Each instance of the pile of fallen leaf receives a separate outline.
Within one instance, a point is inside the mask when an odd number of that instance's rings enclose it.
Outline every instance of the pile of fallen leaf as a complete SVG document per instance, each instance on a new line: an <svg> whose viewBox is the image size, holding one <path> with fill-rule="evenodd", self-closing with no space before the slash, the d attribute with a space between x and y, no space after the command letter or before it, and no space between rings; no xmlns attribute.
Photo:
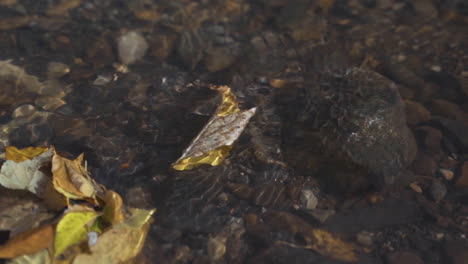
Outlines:
<svg viewBox="0 0 468 264"><path fill-rule="evenodd" d="M0 171L0 185L10 189L29 191L39 198L47 207L51 211L56 213L27 230L14 235L4 244L0 246L0 259L8 259L8 263L76 263L130 263L142 249L151 221L151 217L155 210L138 209L125 207L119 194L102 186L90 177L83 154L72 160L60 156L53 147L47 148L32 147L21 149L14 147L6 147L4 161Z"/></svg>

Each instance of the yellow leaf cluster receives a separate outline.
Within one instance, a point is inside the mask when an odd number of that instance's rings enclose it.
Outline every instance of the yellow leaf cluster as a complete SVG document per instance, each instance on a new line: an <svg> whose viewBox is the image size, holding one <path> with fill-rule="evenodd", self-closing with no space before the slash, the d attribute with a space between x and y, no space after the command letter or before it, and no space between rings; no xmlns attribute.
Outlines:
<svg viewBox="0 0 468 264"><path fill-rule="evenodd" d="M92 179L83 163L83 153L73 160L67 159L56 153L54 148L34 148L18 149L14 147L6 147L6 154L7 162L15 162L21 165L21 177L15 174L15 168L8 164L9 171L5 170L3 165L0 175L0 184L13 186L17 189L27 189L33 177L25 172L35 173L40 168L51 168L49 174L40 176L48 182L36 187L40 189L41 197L50 210L60 210L67 206L67 208L58 221L50 219L47 224L38 227L16 235L0 247L0 258L10 259L9 263L24 264L61 264L84 263L119 263L132 260L141 250L144 243L154 210L149 210L126 208L121 197L117 192L107 189ZM78 204L71 205L70 199L83 201ZM15 179L22 182L14 183ZM65 197L68 202L64 203Z"/></svg>

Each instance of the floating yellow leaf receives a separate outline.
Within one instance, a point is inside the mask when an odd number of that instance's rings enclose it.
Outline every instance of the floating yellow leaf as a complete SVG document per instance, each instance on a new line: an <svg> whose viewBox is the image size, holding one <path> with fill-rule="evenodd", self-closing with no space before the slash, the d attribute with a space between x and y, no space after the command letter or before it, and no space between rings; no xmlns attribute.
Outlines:
<svg viewBox="0 0 468 264"><path fill-rule="evenodd" d="M108 190L105 195L103 199L105 204L102 217L104 221L113 225L119 224L124 218L122 211L123 202L121 197L118 193L111 190Z"/></svg>
<svg viewBox="0 0 468 264"><path fill-rule="evenodd" d="M20 149L19 149L14 146L8 146L6 147L5 148L5 156L6 160L11 160L17 162L21 162L27 160L29 160L47 151L48 149L49 148L35 147L31 147Z"/></svg>
<svg viewBox="0 0 468 264"><path fill-rule="evenodd" d="M79 254L74 260L73 264L82 264L95 263L106 264L123 263L137 256L143 247L151 220L151 217L155 210L131 209L130 212L130 216L120 224L113 227L97 238L97 243L90 247L91 254Z"/></svg>
<svg viewBox="0 0 468 264"><path fill-rule="evenodd" d="M225 116L235 113L240 111L235 94L234 94L228 86L215 86L210 89L216 90L221 93L222 97L222 101L220 105L217 109L215 114L222 117Z"/></svg>
<svg viewBox="0 0 468 264"><path fill-rule="evenodd" d="M53 153L53 149L45 149L46 151L35 156L31 159L27 159L21 162L17 162L12 160L7 160L2 166L0 172L0 184L7 188L11 189L28 190L40 197L43 197L47 183L51 180L50 177L40 170L41 167L49 163L50 163ZM9 148L9 155L19 160L20 157L26 157L25 155L33 156L39 152L21 152L16 152L15 148Z"/></svg>
<svg viewBox="0 0 468 264"><path fill-rule="evenodd" d="M232 146L222 146L214 150L210 151L204 155L186 158L179 161L172 167L177 170L189 170L194 168L202 164L209 164L213 166L219 165L227 156Z"/></svg>
<svg viewBox="0 0 468 264"><path fill-rule="evenodd" d="M54 242L54 257L56 257L63 253L69 247L80 243L86 240L88 231L89 228L94 221L98 214L97 212L85 210L81 211L73 211L73 210L66 213L62 218L57 225L56 230L56 234Z"/></svg>
<svg viewBox="0 0 468 264"><path fill-rule="evenodd" d="M219 165L228 155L233 143L240 135L249 121L251 117L255 114L256 108L252 108L246 111L240 111L237 104L236 98L228 86L220 86L211 88L218 91L222 94L222 102L218 107L215 113L204 127L187 148L182 155L172 166L175 170L185 170L192 169L202 164L209 164L213 166Z"/></svg>
<svg viewBox="0 0 468 264"><path fill-rule="evenodd" d="M74 160L69 160L56 154L53 155L52 162L53 185L56 190L68 198L75 199L81 199L90 198L94 199L95 193L95 184L88 174L87 170L82 166L84 154L82 154Z"/></svg>
<svg viewBox="0 0 468 264"><path fill-rule="evenodd" d="M38 252L33 254L27 255L23 255L15 258L6 263L9 264L52 264L49 254L48 250L42 250Z"/></svg>
<svg viewBox="0 0 468 264"><path fill-rule="evenodd" d="M11 239L4 245L0 247L0 258L15 258L22 255L27 255L35 253L50 246L53 240L54 230L52 225L45 225L22 233L16 236Z"/></svg>

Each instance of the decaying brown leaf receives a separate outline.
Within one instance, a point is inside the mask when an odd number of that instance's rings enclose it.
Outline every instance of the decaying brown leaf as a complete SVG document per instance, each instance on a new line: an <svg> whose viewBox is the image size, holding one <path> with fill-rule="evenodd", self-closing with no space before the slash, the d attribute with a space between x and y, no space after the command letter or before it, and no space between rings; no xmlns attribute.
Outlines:
<svg viewBox="0 0 468 264"><path fill-rule="evenodd" d="M35 253L43 249L50 247L53 240L54 233L54 229L52 225L45 225L22 233L15 237L11 239L4 245L0 247L0 258L14 258L23 255L27 255Z"/></svg>
<svg viewBox="0 0 468 264"><path fill-rule="evenodd" d="M213 166L219 165L228 155L233 143L241 134L251 117L255 114L256 108L252 108L245 111L240 111L237 104L236 98L228 86L222 86L214 88L222 94L222 102L218 107L215 113L205 126L184 152L182 156L174 163L172 167L177 170L183 170L192 169L202 164L209 164Z"/></svg>
<svg viewBox="0 0 468 264"><path fill-rule="evenodd" d="M52 166L53 182L55 189L69 199L82 199L89 198L94 199L96 193L95 184L88 174L87 170L82 165L84 156L83 154L79 155L75 160L70 160L62 157L55 153L52 159Z"/></svg>
<svg viewBox="0 0 468 264"><path fill-rule="evenodd" d="M285 244L290 246L310 249L315 251L322 255L338 260L348 262L354 262L358 261L358 257L357 253L360 251L359 247L351 243L344 241L327 231L310 226L307 222L298 217L286 212L272 211L265 215L265 220L270 222L275 228L299 235L305 240L306 244L305 246L297 245L290 243L279 241L280 244Z"/></svg>
<svg viewBox="0 0 468 264"><path fill-rule="evenodd" d="M103 217L102 215L103 220L114 225L119 224L124 218L122 211L123 203L121 196L118 193L111 190L108 190L103 198L105 205L103 211Z"/></svg>

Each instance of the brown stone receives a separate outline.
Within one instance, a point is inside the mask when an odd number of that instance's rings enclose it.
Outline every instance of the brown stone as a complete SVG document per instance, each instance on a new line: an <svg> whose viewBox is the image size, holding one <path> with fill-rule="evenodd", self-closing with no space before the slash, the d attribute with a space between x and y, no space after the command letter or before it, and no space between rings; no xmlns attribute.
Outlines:
<svg viewBox="0 0 468 264"><path fill-rule="evenodd" d="M431 117L431 113L421 104L417 102L409 100L405 100L405 107L406 111L407 123L410 125L415 125L422 122L428 121Z"/></svg>
<svg viewBox="0 0 468 264"><path fill-rule="evenodd" d="M439 166L443 169L454 169L458 163L458 161L450 157L446 156L444 156L439 162Z"/></svg>
<svg viewBox="0 0 468 264"><path fill-rule="evenodd" d="M424 147L432 152L440 152L441 148L441 141L443 136L441 131L431 126L421 126L416 129L416 134L418 138Z"/></svg>
<svg viewBox="0 0 468 264"><path fill-rule="evenodd" d="M421 257L414 253L405 251L398 251L396 252L387 254L386 259L386 263L389 264L422 264L424 263L421 258Z"/></svg>
<svg viewBox="0 0 468 264"><path fill-rule="evenodd" d="M468 186L468 161L465 161L462 165L460 169L458 178L456 181L456 187L461 188L467 188Z"/></svg>
<svg viewBox="0 0 468 264"><path fill-rule="evenodd" d="M451 119L460 120L464 120L465 116L464 113L458 105L454 103L445 100L439 99L434 99L429 102L427 106L430 111L431 111L433 115L437 115Z"/></svg>
<svg viewBox="0 0 468 264"><path fill-rule="evenodd" d="M437 168L437 164L432 157L428 154L423 152L419 152L415 160L412 165L413 172L416 174L431 176L436 172Z"/></svg>
<svg viewBox="0 0 468 264"><path fill-rule="evenodd" d="M449 261L448 263L457 264L468 264L468 245L465 241L465 243L461 242L450 242L452 243L448 243L445 245L445 249L446 257L447 257Z"/></svg>

